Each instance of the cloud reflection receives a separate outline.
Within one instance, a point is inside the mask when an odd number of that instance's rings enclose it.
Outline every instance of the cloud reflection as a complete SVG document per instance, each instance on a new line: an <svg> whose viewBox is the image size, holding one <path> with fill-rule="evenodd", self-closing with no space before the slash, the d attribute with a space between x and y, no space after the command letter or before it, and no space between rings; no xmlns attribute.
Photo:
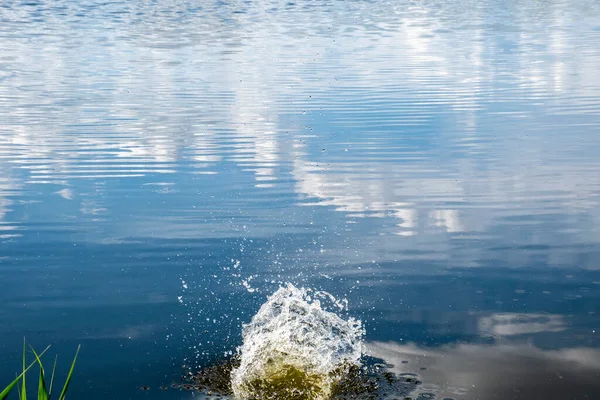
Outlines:
<svg viewBox="0 0 600 400"><path fill-rule="evenodd" d="M8 220L8 216L12 208L14 201L12 200L21 188L20 184L5 174L3 174L3 169L0 162L0 239L9 239L15 237L21 236L21 234L17 232L19 228L18 224Z"/></svg>
<svg viewBox="0 0 600 400"><path fill-rule="evenodd" d="M393 365L392 370L397 373L418 373L423 383L423 388L437 393L440 398L445 397L458 398L466 400L485 399L540 399L551 400L600 398L600 384L597 379L600 372L600 350L591 348L572 348L552 350L541 349L528 344L498 345L459 345L436 348L422 348L412 345L404 345L396 343L370 342L367 346L370 355L384 360Z"/></svg>
<svg viewBox="0 0 600 400"><path fill-rule="evenodd" d="M5 115L0 132L0 162L11 167L0 169L0 174L23 185L67 184L89 204L106 193L82 193L79 182L145 178L161 182L163 174L222 174L245 190L249 172L253 186L269 190L289 183L302 200L296 204L327 206L347 214L350 219L369 217L380 223L391 219L393 228L381 228L379 233L408 238L426 234L456 236L492 231L501 225L514 225L512 218L538 217L529 224L542 223L553 213L599 222L586 227L592 239L570 236L573 241L599 240L600 208L596 131L600 86L596 71L600 56L589 10L557 1L547 4L474 4L466 10L453 4L387 3L315 3L312 9L272 2L265 8L237 2L192 14L171 2L148 6L115 4L96 8L96 16L80 17L78 4L65 3L68 23L57 23L36 42L12 35L44 24L19 24L32 16L13 6L6 9L8 24L0 28L1 37L9 37L0 69L0 114ZM168 17L178 10L187 17L175 25ZM169 230L174 237L190 235L175 224ZM120 32L125 41L100 32ZM5 196L0 209L6 210L9 203ZM207 215L197 215L197 221L206 221ZM342 145L352 149L340 155Z"/></svg>
<svg viewBox="0 0 600 400"><path fill-rule="evenodd" d="M564 318L560 315L535 314L517 313L498 313L486 317L482 317L479 321L479 329L482 334L487 334L498 337L520 335L547 332L560 332L566 330L567 328Z"/></svg>

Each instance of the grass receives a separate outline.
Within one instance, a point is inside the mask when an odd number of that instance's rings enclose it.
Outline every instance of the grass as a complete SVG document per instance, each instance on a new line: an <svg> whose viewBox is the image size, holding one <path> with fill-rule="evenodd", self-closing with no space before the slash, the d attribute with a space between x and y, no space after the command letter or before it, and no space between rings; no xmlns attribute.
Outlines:
<svg viewBox="0 0 600 400"><path fill-rule="evenodd" d="M46 347L42 352L38 354L33 347L29 346L34 357L34 360L28 364L27 361L27 345L25 341L23 345L22 366L22 371L5 389L0 392L0 400L5 400L16 387L18 391L19 400L27 400L27 387L26 380L29 370L36 365L39 367L37 395L37 400L51 400L54 392L54 385L57 360L56 356L53 365L49 383L47 379L46 370L42 361L42 357L50 346ZM71 380L80 348L78 345L76 353L71 364L71 366L57 400L65 400L66 396Z"/></svg>

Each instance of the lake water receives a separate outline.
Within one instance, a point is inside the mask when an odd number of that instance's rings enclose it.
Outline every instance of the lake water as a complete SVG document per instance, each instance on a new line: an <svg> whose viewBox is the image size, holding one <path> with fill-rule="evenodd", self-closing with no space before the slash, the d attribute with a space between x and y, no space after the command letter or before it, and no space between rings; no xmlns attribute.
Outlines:
<svg viewBox="0 0 600 400"><path fill-rule="evenodd" d="M65 369L78 343L82 348L71 391L73 399L192 399L193 393L158 389L179 379L183 364L201 368L229 356L241 342L241 328L270 294L285 282L326 291L349 302L348 314L364 321L368 353L394 365L393 372L418 374L423 390L441 399L600 399L600 3L596 1L300 1L64 1L2 1L0 12L0 387L18 371L23 337L40 349L50 344Z"/></svg>

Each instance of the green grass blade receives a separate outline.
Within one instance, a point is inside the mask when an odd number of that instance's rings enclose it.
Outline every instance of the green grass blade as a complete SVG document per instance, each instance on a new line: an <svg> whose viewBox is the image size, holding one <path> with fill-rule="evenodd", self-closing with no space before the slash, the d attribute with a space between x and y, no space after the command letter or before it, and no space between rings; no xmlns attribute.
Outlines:
<svg viewBox="0 0 600 400"><path fill-rule="evenodd" d="M27 399L22 397L22 396L20 387L17 384L16 388L17 386L17 390L18 398L21 400L25 400Z"/></svg>
<svg viewBox="0 0 600 400"><path fill-rule="evenodd" d="M30 346L32 351L34 354L39 365L40 369L38 389L38 400L48 400L49 398L48 392L46 387L45 376L43 365L43 364L40 358L33 348L33 347Z"/></svg>
<svg viewBox="0 0 600 400"><path fill-rule="evenodd" d="M16 385L31 367L36 364L36 361L34 361L25 369L23 371L17 378L8 385L5 389L0 392L0 400L5 400L12 391ZM48 349L51 346L48 346L40 355L40 356L44 354Z"/></svg>
<svg viewBox="0 0 600 400"><path fill-rule="evenodd" d="M19 394L19 398L22 400L26 400L27 399L26 388L26 374L24 373L22 377L22 388ZM26 369L26 341L24 337L23 346L22 369L25 373Z"/></svg>
<svg viewBox="0 0 600 400"><path fill-rule="evenodd" d="M1 392L0 393L0 400L5 400L8 396L12 391L16 385L20 380L24 374L25 373L22 373L12 382Z"/></svg>
<svg viewBox="0 0 600 400"><path fill-rule="evenodd" d="M59 400L63 400L65 399L67 390L71 380L74 369L78 355L81 346L79 345L78 347L75 355L70 369L66 380L63 388L59 397Z"/></svg>
<svg viewBox="0 0 600 400"><path fill-rule="evenodd" d="M20 375L16 377L16 379L9 384L5 389L0 392L0 400L5 400L19 382L20 379L24 377L26 372L37 363L35 361L28 365L29 366L23 370ZM40 355L40 357L51 347L49 346L44 349Z"/></svg>
<svg viewBox="0 0 600 400"><path fill-rule="evenodd" d="M58 355L56 355L54 364L51 377L49 391L48 395L51 397L53 388L53 384L55 375L55 373L57 362Z"/></svg>

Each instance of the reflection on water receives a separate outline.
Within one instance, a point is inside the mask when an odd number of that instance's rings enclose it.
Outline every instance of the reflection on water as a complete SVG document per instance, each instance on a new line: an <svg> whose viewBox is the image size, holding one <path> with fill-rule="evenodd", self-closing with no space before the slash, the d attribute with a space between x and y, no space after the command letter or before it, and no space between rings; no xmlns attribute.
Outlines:
<svg viewBox="0 0 600 400"><path fill-rule="evenodd" d="M212 14L206 8L184 10L180 7L83 3L59 7L71 23L88 33L71 35L71 27L48 17L53 10L45 7L5 7L4 36L8 39L1 68L5 82L0 89L4 119L0 139L4 181L32 187L42 183L58 193L85 182L149 178L175 185L181 174L216 174L245 187L247 172L253 175L256 187L277 190L252 197L271 197L293 189L303 200L298 204L330 206L353 217L379 217L387 220L379 233L410 236L425 232L469 233L478 237L498 226L515 224L514 218L528 219L526 231L557 217L569 241L598 241L598 143L595 136L600 85L594 73L598 63L597 34L590 10L557 3L544 9L514 4L508 8L513 21L504 17L499 4L468 6L468 13L457 13L456 6L393 5L383 2L370 5L366 18L362 4L329 9L324 4L311 11L296 5L255 10L239 3ZM106 192L86 188L81 215L91 209L115 216L120 211L97 203L105 201ZM193 233L180 221L167 220L170 236L187 237ZM34 44L18 24L29 21L33 28L48 31ZM3 182L1 207L5 211L12 202ZM359 28L343 28L347 19L363 20ZM196 221L204 220L189 202L185 205ZM95 10L98 16L83 18L80 8ZM572 225L585 230L584 237L575 237ZM289 25L291 15L306 34ZM107 33L117 27L123 29L117 38ZM149 26L148 15L158 19ZM592 221L583 228L577 221ZM208 178L200 186L214 185Z"/></svg>
<svg viewBox="0 0 600 400"><path fill-rule="evenodd" d="M60 2L7 1L0 5L0 273L1 361L26 334L73 349L73 342L88 341L92 362L81 370L89 378L118 365L124 366L112 388L90 378L89 386L106 399L135 379L170 375L184 358L204 364L241 343L240 325L254 315L266 295L286 281L351 298L352 310L367 324L367 340L382 342L408 341L433 347L463 341L485 351L485 341L527 337L546 350L597 345L600 238L600 79L600 7L597 1L504 2L446 1L262 2L87 1ZM0 361L0 374L12 368ZM190 284L183 291L180 278Z"/></svg>
<svg viewBox="0 0 600 400"><path fill-rule="evenodd" d="M566 322L563 316L559 315L543 314L500 313L481 318L479 326L482 333L487 333L496 337L531 334L546 332L561 332L567 330Z"/></svg>
<svg viewBox="0 0 600 400"><path fill-rule="evenodd" d="M600 373L600 354L598 350L584 347L555 350L544 350L528 344L509 344L488 346L464 344L433 349L425 349L410 345L403 345L395 343L374 342L369 344L370 354L384 359L395 366L390 369L400 375L417 369L421 378L425 382L424 389L434 392L440 397L445 397L465 399L496 399L519 398L528 399L595 398L600 395L597 380Z"/></svg>

